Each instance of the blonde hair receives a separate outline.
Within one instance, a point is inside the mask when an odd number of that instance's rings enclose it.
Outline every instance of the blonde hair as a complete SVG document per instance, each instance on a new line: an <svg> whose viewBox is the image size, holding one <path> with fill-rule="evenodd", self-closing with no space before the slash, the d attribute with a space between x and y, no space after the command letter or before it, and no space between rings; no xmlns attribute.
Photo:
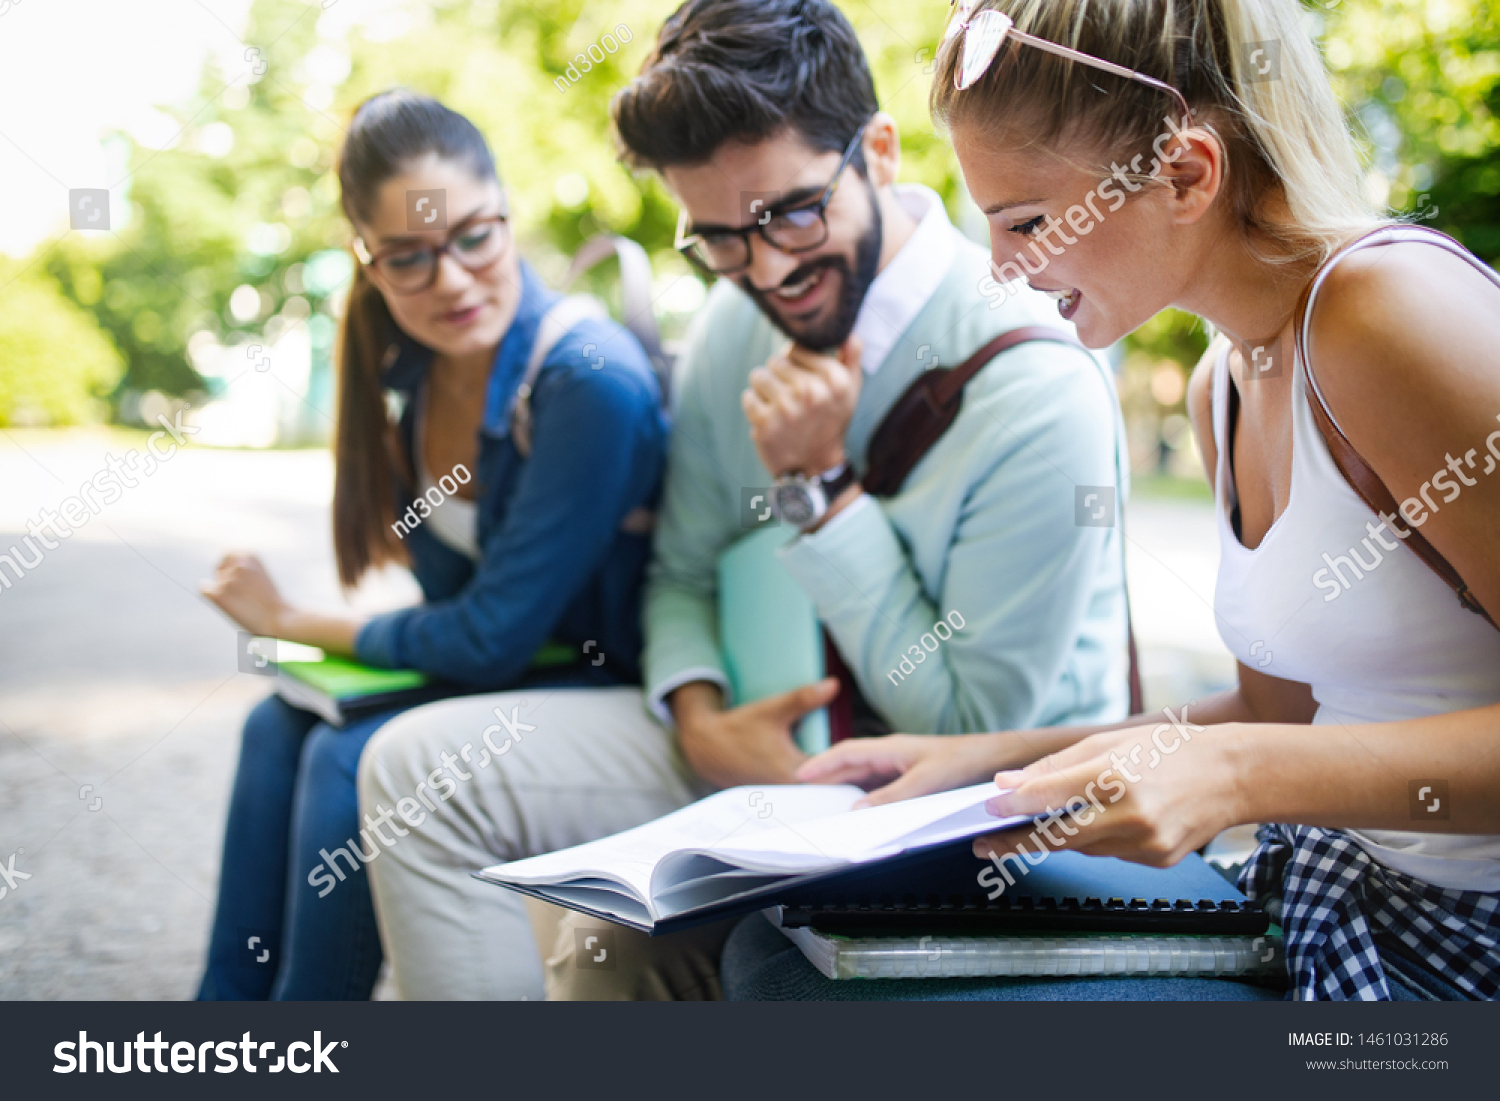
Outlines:
<svg viewBox="0 0 1500 1101"><path fill-rule="evenodd" d="M1056 42L1162 80L1181 91L1193 111L1195 124L1209 126L1226 147L1228 200L1246 235L1261 235L1273 242L1268 261L1325 260L1344 240L1383 221L1362 193L1360 167L1353 142L1318 49L1305 29L1297 0L984 0L976 10L995 9L1012 17L1017 30ZM1015 42L1005 42L986 74L968 90L957 91L953 83L960 54L957 35L940 54L930 101L935 119L950 126L974 126L982 133L1052 149L1079 146L1112 155L1148 152L1168 116L1178 113L1170 96L1157 89ZM1280 199L1280 209L1269 215L1267 199Z"/></svg>

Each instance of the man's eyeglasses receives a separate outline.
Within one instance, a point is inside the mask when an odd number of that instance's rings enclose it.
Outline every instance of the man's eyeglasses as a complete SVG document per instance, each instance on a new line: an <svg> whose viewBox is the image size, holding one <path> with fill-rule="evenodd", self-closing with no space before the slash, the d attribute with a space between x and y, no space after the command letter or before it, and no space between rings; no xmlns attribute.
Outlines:
<svg viewBox="0 0 1500 1101"><path fill-rule="evenodd" d="M455 228L441 244L436 246L400 242L371 254L361 237L354 238L353 248L361 263L375 270L389 290L402 295L418 294L428 289L436 282L440 257L446 254L469 272L477 274L492 266L507 252L511 239L507 213L472 216Z"/></svg>
<svg viewBox="0 0 1500 1101"><path fill-rule="evenodd" d="M715 229L688 235L689 222L686 210L680 211L674 246L694 263L713 274L721 275L738 273L749 266L751 259L750 235L759 234L770 246L787 253L801 253L820 247L829 237L826 210L846 169L860 146L867 123L851 139L832 178L816 201L787 209L765 208L758 219L749 225L734 229Z"/></svg>
<svg viewBox="0 0 1500 1101"><path fill-rule="evenodd" d="M1083 52L1015 30L1011 16L991 8L973 14L980 0L950 0L950 17L941 40L943 45L956 35L963 35L962 52L954 80L955 88L960 91L969 88L985 74L1007 38L1032 46L1061 57L1160 89L1174 97L1185 123L1193 118L1183 93L1163 81Z"/></svg>

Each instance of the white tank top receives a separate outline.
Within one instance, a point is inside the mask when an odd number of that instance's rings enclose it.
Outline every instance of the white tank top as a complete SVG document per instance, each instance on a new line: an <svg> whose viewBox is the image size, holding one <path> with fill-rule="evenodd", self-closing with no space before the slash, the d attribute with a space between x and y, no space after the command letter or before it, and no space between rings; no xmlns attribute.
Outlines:
<svg viewBox="0 0 1500 1101"><path fill-rule="evenodd" d="M1292 385L1293 448L1289 503L1254 551L1244 547L1229 521L1237 502L1228 443L1228 346L1213 367L1212 406L1217 459L1215 500L1222 552L1214 606L1222 639L1240 662L1278 677L1309 684L1318 707L1313 724L1348 724L1400 720L1500 703L1500 631L1460 605L1455 593L1373 515L1338 470L1316 425L1304 388L1305 368L1300 355L1294 357ZM1500 892L1500 836L1369 830L1345 832L1382 864L1443 888ZM1358 249L1408 240L1439 244L1464 257L1500 285L1500 277L1454 243L1422 231L1398 225L1359 242ZM1303 347L1311 349L1309 317L1329 264L1314 281L1303 325ZM1480 452L1472 477L1484 477L1485 439L1455 441L1455 446Z"/></svg>

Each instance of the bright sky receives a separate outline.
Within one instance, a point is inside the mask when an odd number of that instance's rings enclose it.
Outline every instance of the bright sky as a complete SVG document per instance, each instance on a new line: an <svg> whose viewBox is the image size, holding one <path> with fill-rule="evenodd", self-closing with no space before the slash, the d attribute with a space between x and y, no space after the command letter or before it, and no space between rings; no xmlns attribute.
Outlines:
<svg viewBox="0 0 1500 1101"><path fill-rule="evenodd" d="M249 73L243 31L251 0L0 0L0 193L0 252L23 257L39 242L68 226L68 188L112 188L112 215L118 229L124 165L108 154L100 139L110 128L123 128L148 147L160 147L170 142L177 127L154 108L186 101L196 90L204 61L217 56L226 74ZM401 0L308 0L309 19L317 19L321 34L341 38L351 25L389 17Z"/></svg>

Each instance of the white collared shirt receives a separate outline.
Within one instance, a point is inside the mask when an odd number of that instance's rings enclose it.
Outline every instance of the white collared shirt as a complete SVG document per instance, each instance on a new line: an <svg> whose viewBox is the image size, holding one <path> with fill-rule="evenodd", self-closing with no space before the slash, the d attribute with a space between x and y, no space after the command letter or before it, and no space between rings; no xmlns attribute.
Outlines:
<svg viewBox="0 0 1500 1101"><path fill-rule="evenodd" d="M871 282L852 329L862 342L861 364L866 374L873 374L886 359L895 344L947 275L959 240L967 240L950 221L940 197L931 189L921 184L901 184L891 188L897 201L918 223L910 238Z"/></svg>

